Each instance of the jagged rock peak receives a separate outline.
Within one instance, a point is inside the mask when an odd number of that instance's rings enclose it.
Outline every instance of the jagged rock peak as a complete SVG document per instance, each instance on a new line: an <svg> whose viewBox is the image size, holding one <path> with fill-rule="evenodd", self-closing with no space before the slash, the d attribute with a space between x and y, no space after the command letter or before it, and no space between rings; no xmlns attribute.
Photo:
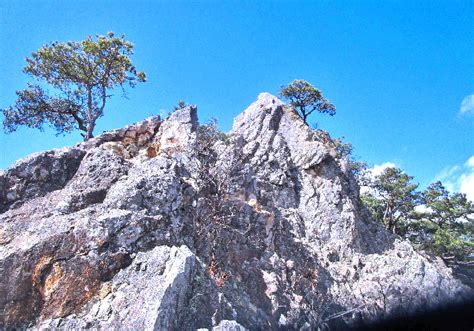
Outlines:
<svg viewBox="0 0 474 331"><path fill-rule="evenodd" d="M162 124L157 135L152 144L154 144L157 148L157 154L160 152L172 153L181 150L183 147L188 145L195 141L196 135L196 131L199 126L197 112L197 107L193 106L187 106L183 108L175 110Z"/></svg>
<svg viewBox="0 0 474 331"><path fill-rule="evenodd" d="M334 145L327 134L310 129L292 109L270 94L262 93L236 120L229 135L200 131L195 107L180 108L165 120L153 117L118 130L111 131L73 147L35 154L18 162L0 175L0 328L81 328L106 329L129 328L189 330L200 329L226 330L249 329L340 329L369 322L377 318L425 309L471 296L473 292L454 277L441 260L417 251L372 220L359 201L357 185L351 173L343 169Z"/></svg>
<svg viewBox="0 0 474 331"><path fill-rule="evenodd" d="M264 93L260 93L256 101L251 104L248 108L235 118L232 131L237 132L241 131L241 128L245 126L245 125L249 125L255 122L259 122L259 118L276 111L284 105L284 103L276 97L266 92L262 92Z"/></svg>
<svg viewBox="0 0 474 331"><path fill-rule="evenodd" d="M286 105L277 97L267 92L259 93L257 100L251 104L248 108L235 118L232 131L238 133L246 134L249 126L254 126L259 123L263 122L265 118L268 118L270 126L266 128L273 130L278 130L282 115L286 115L289 124L287 129L293 129L304 135L306 140L308 135L313 136L315 131L310 129L291 107Z"/></svg>

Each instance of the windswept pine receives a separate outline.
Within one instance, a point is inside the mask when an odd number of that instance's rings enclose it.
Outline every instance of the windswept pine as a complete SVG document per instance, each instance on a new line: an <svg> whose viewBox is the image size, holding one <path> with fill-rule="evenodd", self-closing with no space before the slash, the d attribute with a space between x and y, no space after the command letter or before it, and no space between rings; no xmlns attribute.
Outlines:
<svg viewBox="0 0 474 331"><path fill-rule="evenodd" d="M77 42L54 42L43 46L26 59L27 63L23 72L35 79L35 83L29 83L27 88L16 92L17 98L15 105L1 110L4 116L3 125L6 132L16 131L19 126L25 126L42 130L45 124L54 128L58 134L70 132L74 130L80 130L84 140L89 140L93 135L97 120L104 115L105 106L114 88L120 87L124 93L124 86L134 87L139 82L144 82L146 78L145 72L139 72L132 63L130 57L133 53L133 44L125 39L124 35L117 37L111 31L105 36L98 35L95 39L90 36L84 40ZM50 93L44 86L50 87Z"/></svg>

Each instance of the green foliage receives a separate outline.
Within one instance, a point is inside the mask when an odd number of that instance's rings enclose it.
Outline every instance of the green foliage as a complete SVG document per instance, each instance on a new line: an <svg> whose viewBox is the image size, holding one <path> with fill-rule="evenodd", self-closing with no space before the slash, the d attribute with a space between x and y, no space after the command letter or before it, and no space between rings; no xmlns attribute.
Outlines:
<svg viewBox="0 0 474 331"><path fill-rule="evenodd" d="M417 213L415 219L410 222L407 227L411 232L412 241L416 242L420 248L430 251L445 258L452 257L458 260L466 260L474 257L474 204L468 200L464 194L458 193L449 193L440 181L430 185L422 194L421 204L423 204L425 211Z"/></svg>
<svg viewBox="0 0 474 331"><path fill-rule="evenodd" d="M3 109L4 119L3 125L6 132L12 132L16 130L18 126L27 126L31 128L37 128L42 130L44 122L49 122L51 126L55 128L58 134L64 132L70 132L74 130L77 123L74 117L82 118L86 116L84 111L78 103L64 98L48 96L43 89L36 85L28 84L28 88L17 92L17 100L15 106ZM84 123L79 123L82 130L85 129Z"/></svg>
<svg viewBox="0 0 474 331"><path fill-rule="evenodd" d="M332 141L338 153L337 154L336 159L339 161L343 160L347 162L348 166L350 167L350 171L359 179L359 178L363 173L366 169L367 165L365 162L358 161L354 156L353 149L353 145L349 142L345 142L341 137L336 139Z"/></svg>
<svg viewBox="0 0 474 331"><path fill-rule="evenodd" d="M447 258L451 256L459 260L466 260L473 254L474 250L474 243L471 236L471 240L464 240L455 232L449 230L439 229L434 234L432 242L424 247L422 248L428 249L432 251L436 254Z"/></svg>
<svg viewBox="0 0 474 331"><path fill-rule="evenodd" d="M206 124L200 125L197 132L197 136L201 146L205 148L209 148L213 145L218 141L220 141L227 145L231 143L229 135L219 130L217 126L217 119L213 118Z"/></svg>
<svg viewBox="0 0 474 331"><path fill-rule="evenodd" d="M111 96L110 92L114 87L121 86L123 91L125 84L133 88L139 82L144 82L146 77L144 72L138 72L132 63L130 57L133 53L133 44L125 40L125 36L117 37L110 31L106 36L97 36L95 40L90 36L85 40L78 42L71 41L64 43L55 42L43 46L29 58L23 72L36 79L36 84L29 84L25 90L15 92L18 98L14 106L2 110L4 117L3 125L6 132L12 132L22 125L34 128L42 129L44 124L48 123L55 128L58 133L65 133L77 129L83 131L84 141L92 138L96 120L102 116L107 101ZM42 88L46 84L53 88L56 94L51 96Z"/></svg>
<svg viewBox="0 0 474 331"><path fill-rule="evenodd" d="M174 110L177 110L182 109L188 106L188 105L185 101L181 100L180 100L176 106L174 106Z"/></svg>
<svg viewBox="0 0 474 331"><path fill-rule="evenodd" d="M297 113L307 125L307 118L315 111L322 113L326 113L331 116L335 115L336 110L335 106L322 96L321 91L317 89L307 82L303 80L295 80L287 86L282 87L279 94L284 98L288 100L290 105L294 107Z"/></svg>
<svg viewBox="0 0 474 331"><path fill-rule="evenodd" d="M447 259L454 259L454 261L472 260L474 256L474 204L468 200L464 194L448 192L441 182L434 183L421 193L416 191L417 185L411 182L413 178L405 174L399 169L387 168L383 173L373 179L371 185L372 192L360 195L362 202L369 210L374 218L384 224L387 228L409 240L417 247Z"/></svg>
<svg viewBox="0 0 474 331"><path fill-rule="evenodd" d="M422 200L425 206L432 211L423 215L441 227L449 225L450 226L460 225L458 221L460 219L472 219L474 216L470 216L470 214L474 214L474 205L472 202L468 201L465 195L460 193L456 193L450 194L444 186L439 181L430 185L422 194Z"/></svg>
<svg viewBox="0 0 474 331"><path fill-rule="evenodd" d="M373 218L381 223L383 223L384 208L383 203L380 199L376 198L373 194L367 193L363 193L360 197L362 202L367 208L370 212Z"/></svg>
<svg viewBox="0 0 474 331"><path fill-rule="evenodd" d="M415 191L419 184L412 183L413 177L409 176L399 169L388 167L378 176L376 176L371 186L376 192L372 198L378 200L379 205L376 206L374 201L372 201L372 206L368 208L371 209L375 218L381 221L388 230L395 232L395 225L401 221L408 219L413 212L419 197L418 193ZM365 197L366 201L370 198Z"/></svg>
<svg viewBox="0 0 474 331"><path fill-rule="evenodd" d="M342 158L340 159L351 157L353 153L353 147L352 143L348 142L347 143L342 139L344 138L338 138L333 141L333 142L338 152L338 158Z"/></svg>
<svg viewBox="0 0 474 331"><path fill-rule="evenodd" d="M473 260L474 249L473 232L471 231L459 231L459 230L449 226L442 228L436 224L426 219L422 219L420 220L411 220L405 223L403 229L398 232L397 233L412 241L418 248L428 251L445 259L453 259L457 261Z"/></svg>

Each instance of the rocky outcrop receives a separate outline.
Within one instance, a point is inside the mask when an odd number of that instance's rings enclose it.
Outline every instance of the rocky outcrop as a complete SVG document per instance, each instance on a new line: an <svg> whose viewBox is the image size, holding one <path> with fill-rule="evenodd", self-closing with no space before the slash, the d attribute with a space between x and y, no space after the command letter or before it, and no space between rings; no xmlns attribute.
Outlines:
<svg viewBox="0 0 474 331"><path fill-rule="evenodd" d="M297 115L274 96L264 93L237 118L230 134L219 133L210 125L198 125L196 107L181 108L163 121L156 117L102 135L72 148L36 154L20 161L0 175L1 208L0 225L0 327L177 330L212 329L217 330L338 328L363 324L378 318L421 310L469 297L473 293L455 278L442 261L414 250L411 245L385 230L372 220L359 201L357 185L348 166L339 156L335 145L326 134L309 129Z"/></svg>
<svg viewBox="0 0 474 331"><path fill-rule="evenodd" d="M191 289L190 285L192 280L196 262L196 256L186 247L175 247L159 246L147 252L139 252L135 257L132 264L115 275L111 281L102 284L97 297L89 302L85 313L52 320L45 320L39 328L63 328L67 329L90 328L112 329L118 326L122 329L145 330L177 330L180 317L180 307L185 306L187 296Z"/></svg>
<svg viewBox="0 0 474 331"><path fill-rule="evenodd" d="M6 171L0 174L0 212L4 211L10 207L14 208L21 205L25 201L37 197L43 196L49 192L63 188L73 176L77 170L85 153L83 150L74 148L66 148L34 154L19 161Z"/></svg>

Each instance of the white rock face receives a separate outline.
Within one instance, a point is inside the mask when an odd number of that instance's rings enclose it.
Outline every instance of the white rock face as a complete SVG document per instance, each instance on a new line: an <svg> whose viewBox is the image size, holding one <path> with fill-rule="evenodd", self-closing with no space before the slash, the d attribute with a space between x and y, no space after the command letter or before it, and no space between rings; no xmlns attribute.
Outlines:
<svg viewBox="0 0 474 331"><path fill-rule="evenodd" d="M170 115L169 119L162 124L155 140L159 146L161 151L165 153L173 153L181 150L195 141L195 132L197 129L197 107L191 106L185 111L176 111Z"/></svg>
<svg viewBox="0 0 474 331"><path fill-rule="evenodd" d="M230 134L219 133L208 126L199 126L195 107L182 108L163 121L156 117L107 133L71 148L35 154L20 161L0 175L0 328L81 328L167 330L324 329L363 325L378 318L421 310L473 296L472 290L462 284L440 260L420 253L373 221L361 204L355 179L337 156L336 146L326 133L312 130L290 109L274 96L263 92L235 121Z"/></svg>
<svg viewBox="0 0 474 331"><path fill-rule="evenodd" d="M82 314L61 319L49 320L42 323L38 328L92 328L111 329L119 325L122 329L147 330L178 330L176 323L180 307L184 305L189 291L196 264L196 257L186 246L178 247L159 246L150 251L138 253L131 265L121 271L110 281L103 284L97 299L89 303L89 307Z"/></svg>

